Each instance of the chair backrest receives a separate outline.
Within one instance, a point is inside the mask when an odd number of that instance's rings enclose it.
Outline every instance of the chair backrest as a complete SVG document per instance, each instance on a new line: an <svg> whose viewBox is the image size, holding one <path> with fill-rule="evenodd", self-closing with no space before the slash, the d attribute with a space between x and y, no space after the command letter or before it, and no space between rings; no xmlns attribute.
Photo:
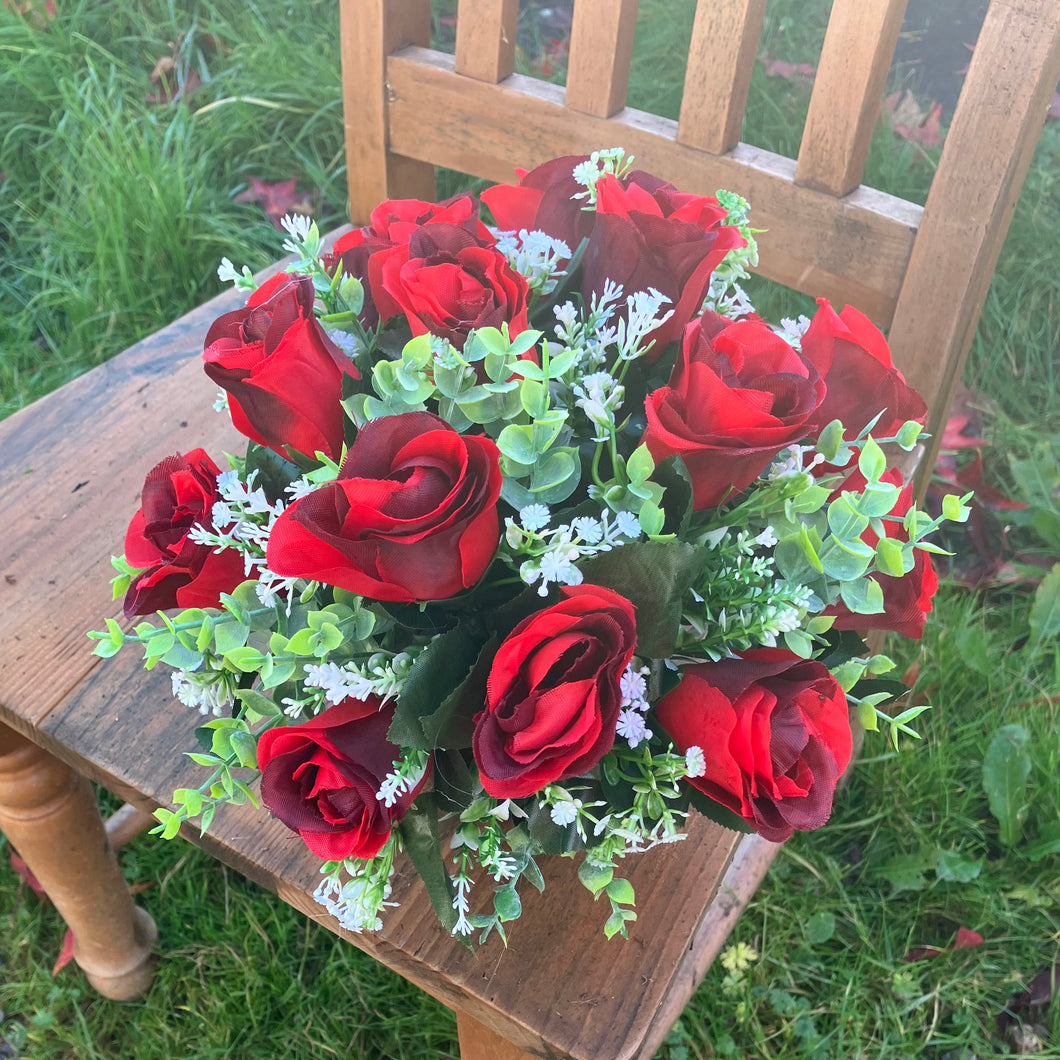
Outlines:
<svg viewBox="0 0 1060 1060"><path fill-rule="evenodd" d="M930 405L929 429L936 445L966 356L1002 242L1060 71L1060 4L1053 0L993 0L978 40L925 207L861 184L870 141L907 0L834 0L797 159L792 159L740 142L739 136L767 0L698 0L677 122L625 106L638 0L575 0L566 88L513 73L519 0L459 0L455 56L430 49L430 0L342 0L342 54L351 218L364 224L373 205L388 197L434 198L434 164L500 182L511 182L513 166L531 167L556 156L621 144L647 170L701 195L729 187L750 199L755 224L769 230L761 242L761 273L790 287L843 304L851 302L887 330L895 360Z"/></svg>

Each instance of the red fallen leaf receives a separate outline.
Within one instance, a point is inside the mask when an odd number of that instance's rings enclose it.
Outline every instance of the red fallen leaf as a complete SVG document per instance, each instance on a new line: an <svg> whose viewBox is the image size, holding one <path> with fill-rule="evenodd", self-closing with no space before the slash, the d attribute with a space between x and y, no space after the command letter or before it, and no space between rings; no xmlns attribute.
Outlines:
<svg viewBox="0 0 1060 1060"><path fill-rule="evenodd" d="M998 1015L996 1023L998 1034L1005 1033L1010 1027L1020 1025L1025 1018L1030 1019L1043 1013L1057 995L1060 984L1060 961L1041 969L1030 982L1026 990L1012 997L1006 1006Z"/></svg>
<svg viewBox="0 0 1060 1060"><path fill-rule="evenodd" d="M957 472L956 483L967 491L974 491L978 502L1000 510L1024 510L1030 507L1029 503L1017 501L1010 498L999 490L983 480L983 463L981 451L976 453L972 460Z"/></svg>
<svg viewBox="0 0 1060 1060"><path fill-rule="evenodd" d="M158 85L158 90L150 95L144 97L145 102L157 104L170 104L184 100L202 84L201 77L195 69L189 69L182 79L176 71L174 61L169 57L163 57L156 64L151 76L151 81Z"/></svg>
<svg viewBox="0 0 1060 1060"><path fill-rule="evenodd" d="M64 939L61 951L53 968L52 973L53 978L68 964L73 960L74 954L74 936L71 930L67 929Z"/></svg>
<svg viewBox="0 0 1060 1060"><path fill-rule="evenodd" d="M47 892L31 871L25 861L16 853L11 853L9 860L11 867L41 900L48 900Z"/></svg>
<svg viewBox="0 0 1060 1060"><path fill-rule="evenodd" d="M942 948L928 945L914 948L906 953L903 959L906 963L910 963L937 956L944 953L973 948L984 944L984 938L978 933L962 926L958 930L954 941L950 946Z"/></svg>
<svg viewBox="0 0 1060 1060"><path fill-rule="evenodd" d="M816 66L805 63L790 63L783 60L776 59L765 61L764 68L767 77L778 77L792 82L805 81L813 82L816 75Z"/></svg>
<svg viewBox="0 0 1060 1060"><path fill-rule="evenodd" d="M288 214L298 214L309 215L313 212L310 196L296 191L297 178L273 183L267 183L255 177L249 177L250 187L236 196L234 201L259 203L275 227L282 230L281 219Z"/></svg>
<svg viewBox="0 0 1060 1060"><path fill-rule="evenodd" d="M1051 100L1047 112L1046 121L1055 121L1060 120L1060 92L1055 92Z"/></svg>
<svg viewBox="0 0 1060 1060"><path fill-rule="evenodd" d="M35 26L42 29L58 15L54 0L45 0L44 4L39 8L35 0L3 0L3 6L13 13L32 20Z"/></svg>

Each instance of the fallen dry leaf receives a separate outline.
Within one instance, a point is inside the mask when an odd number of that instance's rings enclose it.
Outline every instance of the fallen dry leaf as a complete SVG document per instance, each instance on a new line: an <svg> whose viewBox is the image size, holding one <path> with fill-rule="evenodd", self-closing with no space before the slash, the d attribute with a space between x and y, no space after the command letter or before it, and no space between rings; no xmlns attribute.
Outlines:
<svg viewBox="0 0 1060 1060"><path fill-rule="evenodd" d="M783 60L776 59L764 61L766 77L777 77L794 82L812 82L816 75L816 67L806 63L790 63Z"/></svg>
<svg viewBox="0 0 1060 1060"><path fill-rule="evenodd" d="M61 950L52 971L53 978L68 964L73 960L74 954L74 936L71 930L67 928Z"/></svg>
<svg viewBox="0 0 1060 1060"><path fill-rule="evenodd" d="M255 177L249 177L249 188L237 195L234 201L259 203L275 227L282 230L281 219L288 214L312 215L313 211L311 196L296 191L297 178L273 183L268 183Z"/></svg>
<svg viewBox="0 0 1060 1060"><path fill-rule="evenodd" d="M892 128L896 134L910 142L926 147L938 146L943 142L944 136L940 126L942 109L941 103L933 103L927 111L922 108L911 91L899 91L884 98L883 110L891 115Z"/></svg>
<svg viewBox="0 0 1060 1060"><path fill-rule="evenodd" d="M937 956L946 953L961 950L974 948L984 944L984 938L979 933L961 926L957 931L954 941L950 946L942 948L928 945L913 948L904 957L905 962L910 963Z"/></svg>
<svg viewBox="0 0 1060 1060"><path fill-rule="evenodd" d="M1046 118L1047 121L1055 121L1060 120L1060 92L1055 92L1050 102Z"/></svg>

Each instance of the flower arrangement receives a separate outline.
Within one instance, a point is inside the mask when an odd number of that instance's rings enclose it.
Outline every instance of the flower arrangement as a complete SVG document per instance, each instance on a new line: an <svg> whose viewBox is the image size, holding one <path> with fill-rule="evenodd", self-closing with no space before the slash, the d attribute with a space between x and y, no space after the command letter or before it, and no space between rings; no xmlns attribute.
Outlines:
<svg viewBox="0 0 1060 1060"><path fill-rule="evenodd" d="M679 839L691 811L777 841L824 824L853 747L849 710L870 730L888 727L895 742L922 707L883 713L902 687L882 677L894 664L869 652L855 631L877 628L920 637L936 583L925 538L939 523L921 512L882 448L912 450L927 410L893 365L882 333L852 306L771 327L755 314L740 284L758 259L744 199L684 194L614 150L550 161L508 184L438 203L390 200L326 251L308 218L285 219L293 262L262 285L226 260L218 274L249 293L245 307L218 318L205 337L204 366L248 448L223 471L202 449L167 458L149 472L116 569L126 615L158 618L91 634L102 657L137 642L148 666L169 665L176 698L206 715L190 758L210 772L202 786L177 790L156 831L169 838L196 816L206 831L219 804L259 800L323 860L317 898L349 930L380 927L397 855L404 850L423 879L442 924L460 936L498 931L520 914L519 881L543 888L542 854L581 855L580 881L611 906L604 933L625 935L635 917L633 888L615 873L624 858ZM469 893L492 876L492 904L474 913ZM951 498L943 517L963 520L966 499Z"/></svg>

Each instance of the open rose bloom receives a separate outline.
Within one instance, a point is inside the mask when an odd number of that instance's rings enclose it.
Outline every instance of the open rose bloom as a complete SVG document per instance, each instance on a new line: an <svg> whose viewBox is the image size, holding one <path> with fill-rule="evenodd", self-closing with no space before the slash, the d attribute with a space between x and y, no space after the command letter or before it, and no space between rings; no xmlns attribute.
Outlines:
<svg viewBox="0 0 1060 1060"><path fill-rule="evenodd" d="M221 273L246 291L245 306L219 318L204 337L204 371L223 389L219 407L248 442L225 470L200 449L169 457L147 473L114 581L128 615L166 614L126 635L113 619L98 637L100 655L139 641L149 663L171 666L176 698L207 716L197 759L214 778L180 789L162 819L166 836L194 816L207 826L221 803L256 798L325 862L317 899L351 931L379 926L399 854L422 874L441 923L460 936L500 929L516 904L510 894L546 853L583 853L605 871L627 855L679 837L691 812L779 841L828 822L853 745L851 720L896 738L918 710L888 705L905 691L857 637L867 629L921 636L936 585L927 536L939 523L918 510L894 459L914 447L926 407L892 363L882 332L856 308L820 303L813 319L776 328L753 312L739 283L758 260L743 199L679 189L614 151L551 160L477 196L381 202L366 224L326 247L308 218L284 220L300 259L260 285L226 265ZM615 899L604 932L625 934L633 912ZM496 887L494 910L471 914L471 887ZM968 509L951 498L944 517L962 520ZM429 841L447 816L452 842Z"/></svg>

